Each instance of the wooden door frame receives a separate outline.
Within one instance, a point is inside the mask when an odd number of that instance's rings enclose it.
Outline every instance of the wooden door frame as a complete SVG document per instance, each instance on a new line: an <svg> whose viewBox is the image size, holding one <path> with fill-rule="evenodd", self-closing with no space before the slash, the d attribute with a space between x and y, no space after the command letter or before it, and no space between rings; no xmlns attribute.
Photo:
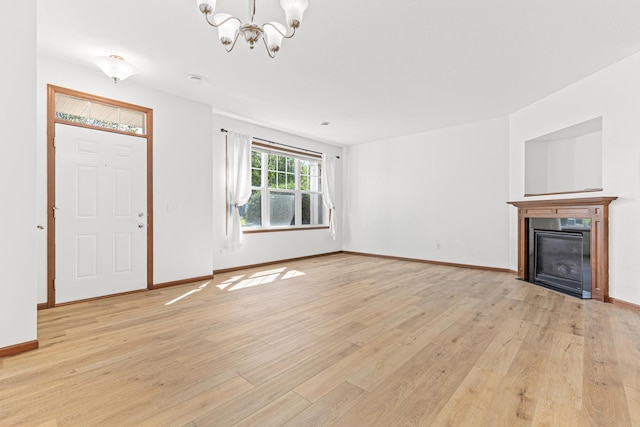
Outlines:
<svg viewBox="0 0 640 427"><path fill-rule="evenodd" d="M152 154L153 142L153 110L149 108L122 102L53 85L47 85L47 302L39 308L48 308L56 306L54 281L56 273L55 268L56 257L55 248L55 222L54 218L55 198L55 149L54 145L55 133L55 127L56 123L145 138L147 142L147 227L147 289L153 289L153 158ZM146 134L142 135L62 120L57 119L55 113L55 102L56 94L63 94L90 101L108 105L142 112L146 113Z"/></svg>

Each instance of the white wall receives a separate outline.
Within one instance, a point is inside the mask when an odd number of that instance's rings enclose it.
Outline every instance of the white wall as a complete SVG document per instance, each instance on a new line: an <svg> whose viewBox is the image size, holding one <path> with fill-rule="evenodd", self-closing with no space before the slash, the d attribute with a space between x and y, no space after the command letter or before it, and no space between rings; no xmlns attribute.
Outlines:
<svg viewBox="0 0 640 427"><path fill-rule="evenodd" d="M525 192L529 194L549 193L548 185L548 149L549 141L528 141L525 145Z"/></svg>
<svg viewBox="0 0 640 427"><path fill-rule="evenodd" d="M574 191L577 189L575 176L576 170L574 158L576 145L575 138L563 139L547 142L547 175L547 192L561 192Z"/></svg>
<svg viewBox="0 0 640 427"><path fill-rule="evenodd" d="M3 41L3 55L20 66L0 66L0 81L2 85L2 102L0 106L0 128L2 132L0 143L3 153L0 157L0 180L2 203L0 220L0 348L37 340L35 245L36 227L35 209L36 169L35 128L33 124L36 114L36 0L26 0L18 2L0 2L0 16L6 17L0 27L0 37Z"/></svg>
<svg viewBox="0 0 640 427"><path fill-rule="evenodd" d="M134 76L115 85L98 69L81 67L44 57L38 57L37 109L38 113L37 129L38 171L37 214L39 223L46 224L46 85L51 84L146 107L153 109L153 175L154 217L154 283L161 283L211 274L213 250L212 233L212 172L211 168L212 146L212 115L210 106L144 87ZM38 302L46 302L46 237L43 232L38 241Z"/></svg>
<svg viewBox="0 0 640 427"><path fill-rule="evenodd" d="M490 267L504 268L508 267L508 205L508 119L505 117L424 133L358 145L349 148L345 197L347 213L344 247L350 251Z"/></svg>
<svg viewBox="0 0 640 427"><path fill-rule="evenodd" d="M342 147L325 144L222 116L214 115L213 161L214 185L213 211L214 270L217 270L326 253L341 251L343 231L341 218L343 214L342 191L342 164L344 160ZM338 219L336 240L332 240L328 230L289 231L245 234L245 245L235 252L225 252L226 212L225 187L225 134L219 132L221 128L249 134L256 137L342 157L338 161L336 175L336 210Z"/></svg>
<svg viewBox="0 0 640 427"><path fill-rule="evenodd" d="M594 193L565 195L561 198L604 195L620 197L610 205L610 297L640 305L640 242L638 238L640 234L640 106L640 54L636 54L515 113L510 116L510 200L523 200L524 186L524 141L597 117L602 115L602 179L603 191ZM517 213L515 208L510 208L510 268L515 269L517 265ZM530 198L530 200L559 197L546 196Z"/></svg>
<svg viewBox="0 0 640 427"><path fill-rule="evenodd" d="M576 184L575 188L584 189L602 188L602 131L584 135L576 138L575 153L575 180Z"/></svg>

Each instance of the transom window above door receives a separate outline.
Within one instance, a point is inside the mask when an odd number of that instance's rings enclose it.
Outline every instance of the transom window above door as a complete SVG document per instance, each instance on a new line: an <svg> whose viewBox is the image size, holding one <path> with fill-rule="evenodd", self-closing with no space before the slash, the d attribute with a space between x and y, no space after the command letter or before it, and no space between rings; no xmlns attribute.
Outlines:
<svg viewBox="0 0 640 427"><path fill-rule="evenodd" d="M60 93L56 93L55 100L55 118L58 120L82 124L94 127L105 128L138 135L146 135L146 113L144 112L117 106L109 105L76 97L66 94Z"/></svg>

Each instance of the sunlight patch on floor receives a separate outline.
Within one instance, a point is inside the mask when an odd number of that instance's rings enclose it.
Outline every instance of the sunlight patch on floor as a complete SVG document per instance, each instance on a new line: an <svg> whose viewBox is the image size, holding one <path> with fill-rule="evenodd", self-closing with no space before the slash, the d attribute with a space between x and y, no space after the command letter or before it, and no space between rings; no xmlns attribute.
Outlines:
<svg viewBox="0 0 640 427"><path fill-rule="evenodd" d="M187 292L184 294L166 303L165 306L168 306L174 304L174 303L183 299L191 295L200 291L205 288L210 284L211 284L211 281L208 281L197 288Z"/></svg>
<svg viewBox="0 0 640 427"><path fill-rule="evenodd" d="M241 275L237 276L234 276L228 279L224 282L216 286L221 290L224 290L231 285L241 279L245 277L245 275Z"/></svg>
<svg viewBox="0 0 640 427"><path fill-rule="evenodd" d="M306 273L296 270L289 270L285 267L267 270L257 272L246 279L244 275L234 276L216 286L221 290L231 291L263 285L298 277L305 275Z"/></svg>
<svg viewBox="0 0 640 427"><path fill-rule="evenodd" d="M276 274L265 275L251 278L243 280L227 290L231 291L260 285L271 283L275 281L278 277L280 273L274 273Z"/></svg>
<svg viewBox="0 0 640 427"><path fill-rule="evenodd" d="M262 271L255 273L250 278L254 278L266 276L271 276L275 274L276 276L280 273L284 272L286 270L286 266L281 268L268 270Z"/></svg>
<svg viewBox="0 0 640 427"><path fill-rule="evenodd" d="M299 277L307 274L305 273L300 271L294 270L290 270L283 275L282 280L291 279L289 278Z"/></svg>

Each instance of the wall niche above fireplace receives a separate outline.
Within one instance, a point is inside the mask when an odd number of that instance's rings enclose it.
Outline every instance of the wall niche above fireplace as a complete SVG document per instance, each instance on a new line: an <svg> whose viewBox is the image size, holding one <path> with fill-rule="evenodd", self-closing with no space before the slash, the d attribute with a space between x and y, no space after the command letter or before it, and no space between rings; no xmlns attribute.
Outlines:
<svg viewBox="0 0 640 427"><path fill-rule="evenodd" d="M602 190L602 116L544 135L525 141L525 196L548 194L591 192Z"/></svg>
<svg viewBox="0 0 640 427"><path fill-rule="evenodd" d="M535 282L535 268L531 265L530 248L536 242L531 242L532 237L530 223L534 218L539 225L539 219L565 219L580 219L581 224L589 223L589 233L583 233L583 239L589 239L581 244L588 245L589 259L586 270L590 272L589 282L591 298L605 302L609 300L608 289L608 234L609 204L618 197L594 197L590 198L565 199L507 202L518 208L518 278L526 281ZM588 298L589 288L586 293L573 292L577 296ZM571 278L571 271L566 277Z"/></svg>

